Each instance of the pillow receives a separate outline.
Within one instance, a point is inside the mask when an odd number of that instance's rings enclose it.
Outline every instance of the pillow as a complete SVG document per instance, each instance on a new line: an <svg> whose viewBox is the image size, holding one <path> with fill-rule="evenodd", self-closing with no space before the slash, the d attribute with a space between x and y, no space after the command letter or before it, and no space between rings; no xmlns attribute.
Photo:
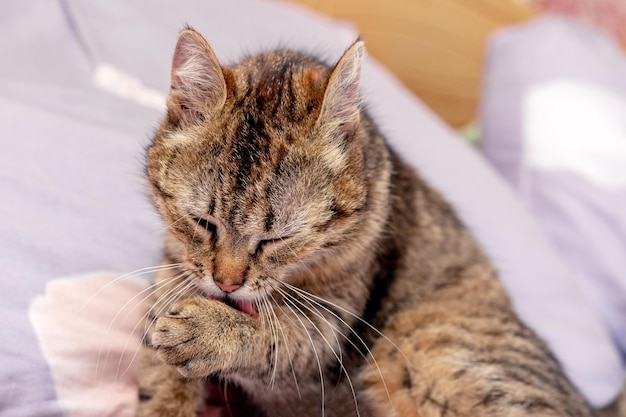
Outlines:
<svg viewBox="0 0 626 417"><path fill-rule="evenodd" d="M582 24L564 18L544 17L528 24L498 33L490 41L484 83L481 120L483 130L482 149L485 155L516 190L538 220L541 227L566 263L571 286L578 286L605 323L594 330L604 335L608 328L620 352L604 350L600 362L595 355L588 356L588 368L598 368L612 364L613 369L603 368L603 377L588 385L589 398L596 404L602 404L616 394L625 374L626 342L626 168L626 56L610 38ZM568 302L563 305L565 315L579 315L578 305ZM571 340L572 346L583 355L589 354Z"/></svg>
<svg viewBox="0 0 626 417"><path fill-rule="evenodd" d="M133 294L127 306L141 300L144 285L107 271L129 272L128 276L146 278L158 263L163 228L146 197L142 171L143 150L163 113L163 99L169 87L169 63L178 32L187 22L203 33L224 63L261 48L270 48L279 44L316 51L333 60L356 38L356 31L344 23L332 21L288 4L247 0L228 2L141 0L130 3L123 1L69 0L62 2L36 0L6 5L0 18L0 50L9 57L0 68L0 117L4 152L0 152L0 217L0 333L0 408L11 416L109 415L132 416L133 362L127 356L138 342L137 333L117 321L121 299ZM571 285L571 276L520 203L484 161L370 57L363 70L365 100L390 141L454 205L497 264L521 314L552 345L576 383L585 388L585 381L595 381L615 368L612 345L594 309L578 288ZM120 332L128 332L128 343L118 344ZM589 371L585 361L595 357L597 367ZM572 345L584 351L579 358L572 354ZM577 305L574 313L560 306Z"/></svg>

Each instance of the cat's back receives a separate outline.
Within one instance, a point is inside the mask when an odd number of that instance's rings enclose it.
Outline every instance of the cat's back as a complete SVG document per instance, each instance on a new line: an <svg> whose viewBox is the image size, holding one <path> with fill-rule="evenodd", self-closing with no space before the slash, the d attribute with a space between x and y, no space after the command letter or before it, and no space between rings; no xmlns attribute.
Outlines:
<svg viewBox="0 0 626 417"><path fill-rule="evenodd" d="M386 226L389 231L386 240L393 273L385 277L388 281L375 322L383 328L384 338L379 338L374 348L379 367L387 370L385 376L386 384L399 387L391 400L396 404L407 404L405 416L418 415L411 404L420 403L421 416L457 415L462 416L592 416L592 411L564 374L558 362L543 342L518 319L491 263L449 204L390 149L392 168L390 183L392 209ZM376 368L367 367L362 375L371 385L383 413L387 395L374 381L380 377Z"/></svg>

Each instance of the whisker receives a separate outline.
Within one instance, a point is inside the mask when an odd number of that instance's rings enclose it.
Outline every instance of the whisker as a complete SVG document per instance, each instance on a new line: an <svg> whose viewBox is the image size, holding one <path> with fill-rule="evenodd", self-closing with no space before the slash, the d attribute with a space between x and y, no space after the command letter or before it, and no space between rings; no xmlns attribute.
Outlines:
<svg viewBox="0 0 626 417"><path fill-rule="evenodd" d="M134 329L136 331L137 326L143 322L144 326L144 334L142 338L142 343L145 339L145 337L149 328L153 326L155 322L164 310L170 305L176 302L184 293L186 291L193 287L193 283L186 280L191 274L187 271L183 271L171 280L180 279L180 281L172 287L168 289L156 299L148 310L137 323ZM143 320L148 319L152 314L152 319L148 321Z"/></svg>
<svg viewBox="0 0 626 417"><path fill-rule="evenodd" d="M301 294L306 295L327 304L344 312L356 319L365 325L373 331L379 336L383 338L393 346L408 361L409 361L408 357L406 356L398 346L379 330L368 322L356 314L345 308L337 304L308 292L285 282L283 282L276 280L290 289Z"/></svg>
<svg viewBox="0 0 626 417"><path fill-rule="evenodd" d="M291 367L291 372L293 375L294 381L296 385L296 390L298 393L298 398L302 399L302 395L300 392L300 388L298 385L298 379L296 376L296 372L291 359L291 355L289 352L288 344L286 339L285 334L279 321L277 315L268 300L269 308L275 316L276 322L280 326L280 330L283 335L283 340L285 340L285 347L287 351L287 356L289 360L289 364ZM281 236L279 236L280 241L285 244L285 245L294 256L296 256L294 251L289 244L290 243L285 243L285 239ZM274 302L274 304L278 305L275 298L272 295L272 299ZM274 246L274 254L276 254L277 250ZM267 289L265 290L266 294L268 294ZM275 338L278 339L278 337ZM315 348L315 346L312 347Z"/></svg>
<svg viewBox="0 0 626 417"><path fill-rule="evenodd" d="M323 373L320 359L314 342L308 330L302 321L293 309L286 303L283 304L289 309L296 319L297 319L307 335L311 344L318 366L319 373L320 377L321 395L321 416L324 417L325 415L325 389L324 384Z"/></svg>
<svg viewBox="0 0 626 417"><path fill-rule="evenodd" d="M170 280L164 281L157 283L163 286L175 280L179 280L180 281L164 291L152 304L144 316L146 318L158 308L160 310L154 315L153 319L147 327L144 327L145 330L152 325L158 316L168 305L172 303L169 297L173 294L180 291L184 287L193 282L187 279L193 274L189 271L183 271Z"/></svg>
<svg viewBox="0 0 626 417"><path fill-rule="evenodd" d="M357 398L353 383L347 370L343 364L341 357L337 354L335 350L316 324L294 303L296 302L322 319L331 328L340 352L341 352L341 345L340 345L336 335L335 330L321 314L317 310L307 307L301 302L294 297L278 288L275 289L284 296L285 302L289 302L294 307L304 316L315 329L331 351L338 362L347 379L353 398L357 415L360 416Z"/></svg>
<svg viewBox="0 0 626 417"><path fill-rule="evenodd" d="M285 348L290 366L292 374L293 375L297 393L300 400L302 399L301 393L299 387L295 370L289 348L289 344L287 341L284 331L280 322L277 317L276 313L270 304L271 311L274 316L279 327L279 329L283 337L285 344ZM267 289L265 289L266 296L269 295L276 305L277 303L275 299L272 294L267 292Z"/></svg>
<svg viewBox="0 0 626 417"><path fill-rule="evenodd" d="M142 305L151 297L158 291L158 285L164 282L168 283L176 280L180 278L184 273L183 271L175 276L167 278L160 282L155 283L151 285L146 289L142 291L133 298L135 298L140 294L147 290L152 289L149 294L143 297L140 302L136 304L130 312L134 311L137 307ZM142 316L127 337L122 352L126 351L126 348L132 336L136 331L138 326L147 316L150 310ZM110 346L104 360L107 364L109 359L110 353ZM119 376L119 368L121 365L122 356L118 360L118 366L116 374ZM145 337L145 331L140 342L140 347ZM124 309L120 309L116 315L117 316ZM100 353L99 351L98 364L100 359Z"/></svg>
<svg viewBox="0 0 626 417"><path fill-rule="evenodd" d="M146 292L156 288L160 283L154 283L142 290L131 298L122 306L111 320L106 332L104 336L108 335L108 334L113 324L116 320L119 315L126 309L126 307L142 294ZM151 292L138 303L133 309L128 312L129 313L133 311L137 308L137 305L139 305L149 298L154 292ZM124 324L128 316L127 315L122 322L118 324ZM168 280L173 280L178 278L173 276L172 278L168 278Z"/></svg>
<svg viewBox="0 0 626 417"><path fill-rule="evenodd" d="M185 271L182 273L177 275L174 279L178 279L182 278L180 283L171 288L159 297L148 311L142 316L133 329L132 334L135 332L140 323L147 319L154 309L159 303L164 304L154 316L149 325L145 326L146 323L144 321L144 331L139 344L128 365L121 375L124 376L128 372L135 360L139 352L139 350L143 345L146 338L147 329L153 326L157 319L168 306L177 302L185 293L185 292L194 287L193 282L186 280L190 273ZM169 297L177 292L178 294L167 301L164 301L166 297ZM118 362L118 374L120 364ZM128 343L129 339L127 339L126 344ZM188 274L185 276L185 272Z"/></svg>
<svg viewBox="0 0 626 417"><path fill-rule="evenodd" d="M273 320L272 316L268 313L268 321L270 324L272 337L274 345L274 362L272 374L270 381L272 388L274 387L277 368L278 366L278 348L279 350L278 341L278 331L276 325ZM268 303L267 299L263 298L262 301L266 304L267 312L272 311L272 307L267 304Z"/></svg>
<svg viewBox="0 0 626 417"><path fill-rule="evenodd" d="M326 311L347 327L350 332L356 337L359 342L361 342L361 347L357 346L351 339L342 332L335 326L328 323L331 327L339 333L345 340L345 341L353 347L355 351L359 353L364 359L368 360L372 359L378 368L377 362L371 351L365 342L361 337L342 317L338 315L330 309L314 301L309 299L302 295L298 294L301 297L310 305L314 304ZM382 374L379 367L379 373L384 382ZM367 350L367 354L363 353L362 350L363 349ZM316 314L319 316L319 313Z"/></svg>
<svg viewBox="0 0 626 417"><path fill-rule="evenodd" d="M265 322L266 318L266 314L263 308L263 306L260 302L259 299L255 299L254 302L255 303L258 314L261 320L261 333L265 335L266 329L265 325L266 326Z"/></svg>
<svg viewBox="0 0 626 417"><path fill-rule="evenodd" d="M335 317L344 325L345 325L361 344L376 367L384 387L389 401L392 402L391 396L389 391L381 369L376 359L364 340L362 338L343 318L330 309L324 306L310 297L318 299L344 311L366 324L383 337L397 349L400 354L402 354L406 361L410 362L406 356L399 348L399 347L371 325L358 316L341 307L336 304L286 283L273 279L275 281L291 289L298 294L304 299L317 305ZM361 348L357 347L351 340L344 335L349 343L359 352L361 352ZM361 354L364 358L366 357L362 352Z"/></svg>
<svg viewBox="0 0 626 417"><path fill-rule="evenodd" d="M141 268L130 272L118 277L104 285L95 292L79 309L76 313L81 313L83 309L87 307L90 303L96 297L104 290L110 286L124 279L139 276L144 274L167 270L174 269L182 265L181 263L173 263L175 264L170 264L155 266Z"/></svg>
<svg viewBox="0 0 626 417"><path fill-rule="evenodd" d="M180 221L190 216L189 214L185 214L181 216L178 219L171 223L158 230L150 236L153 237L157 235L160 234L170 228L176 224Z"/></svg>
<svg viewBox="0 0 626 417"><path fill-rule="evenodd" d="M165 285L178 280L181 280L163 293L152 302L149 309L142 316L133 329L133 333L143 321L144 326L144 335L147 330L153 323L156 317L152 321L148 326L146 326L147 322L145 320L149 318L154 309L168 297L182 288L186 283L185 279L181 279L187 273L184 270L177 275L155 283L154 286L157 287ZM145 302L148 298L156 293L159 289L158 287L156 291L152 292L149 296L144 298L141 302ZM167 306L167 303L163 304Z"/></svg>
<svg viewBox="0 0 626 417"><path fill-rule="evenodd" d="M261 318L262 328L262 332L264 336L267 332L271 333L271 329L269 321L270 321L269 312L268 314L266 305L257 299L255 302L257 306L257 310ZM268 390L269 388L272 382L268 382ZM266 323L267 320L267 325Z"/></svg>
<svg viewBox="0 0 626 417"><path fill-rule="evenodd" d="M292 299L312 313L325 322L333 331L333 335L337 344L337 346L342 347L336 334L338 333L349 342L351 341L340 331L340 329L328 321L320 312L306 297L302 297L309 306L304 305L301 301L289 294L285 291L275 287L269 284L274 290L280 293L285 297L288 297ZM320 305L320 307L329 312L336 318L337 316L330 310ZM340 356L339 360L341 360L343 353L341 347L339 350ZM346 326L350 329L350 326Z"/></svg>
<svg viewBox="0 0 626 417"><path fill-rule="evenodd" d="M132 302L136 298L143 293L147 291L151 292L140 301L141 304L150 297L156 290L156 284L152 284L137 294L125 303L117 312L111 320L102 338L97 358L94 378L97 382L98 378L98 372L100 368L100 361L103 351L106 338L110 332L111 329L117 318L124 310L128 304ZM107 363L110 352L111 347L109 346L107 350L107 354L105 358L105 363ZM131 338L131 335L127 336Z"/></svg>
<svg viewBox="0 0 626 417"><path fill-rule="evenodd" d="M140 342L128 364L128 365L122 373L121 375L123 376L127 374L139 353L139 351L143 345L146 337L145 334L142 337ZM174 298L173 303L177 302L182 296L186 290L190 289L193 286L188 283L176 297ZM159 312L159 314L167 307L167 303ZM153 325L156 320L156 317L152 322ZM118 375L119 373L119 366L118 368Z"/></svg>

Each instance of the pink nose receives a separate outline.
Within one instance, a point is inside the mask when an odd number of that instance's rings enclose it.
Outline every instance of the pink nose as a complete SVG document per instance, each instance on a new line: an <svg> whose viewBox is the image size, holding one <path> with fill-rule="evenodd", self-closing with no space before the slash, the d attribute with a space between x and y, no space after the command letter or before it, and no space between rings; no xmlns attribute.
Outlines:
<svg viewBox="0 0 626 417"><path fill-rule="evenodd" d="M215 284L223 291L227 293L230 293L236 290L241 287L241 284L226 284L215 280Z"/></svg>

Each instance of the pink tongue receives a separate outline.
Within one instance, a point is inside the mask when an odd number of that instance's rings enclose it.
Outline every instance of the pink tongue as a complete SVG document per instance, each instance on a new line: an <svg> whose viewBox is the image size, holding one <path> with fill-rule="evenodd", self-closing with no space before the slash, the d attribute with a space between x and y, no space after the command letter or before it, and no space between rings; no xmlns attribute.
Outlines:
<svg viewBox="0 0 626 417"><path fill-rule="evenodd" d="M254 307L252 301L248 300L232 300L239 310L251 316L256 316L259 314ZM224 302L224 300L218 297L212 295L208 295L208 298L218 301Z"/></svg>
<svg viewBox="0 0 626 417"><path fill-rule="evenodd" d="M258 313L254 307L252 301L248 300L235 300L235 302L238 308L243 312L251 316L256 316Z"/></svg>

